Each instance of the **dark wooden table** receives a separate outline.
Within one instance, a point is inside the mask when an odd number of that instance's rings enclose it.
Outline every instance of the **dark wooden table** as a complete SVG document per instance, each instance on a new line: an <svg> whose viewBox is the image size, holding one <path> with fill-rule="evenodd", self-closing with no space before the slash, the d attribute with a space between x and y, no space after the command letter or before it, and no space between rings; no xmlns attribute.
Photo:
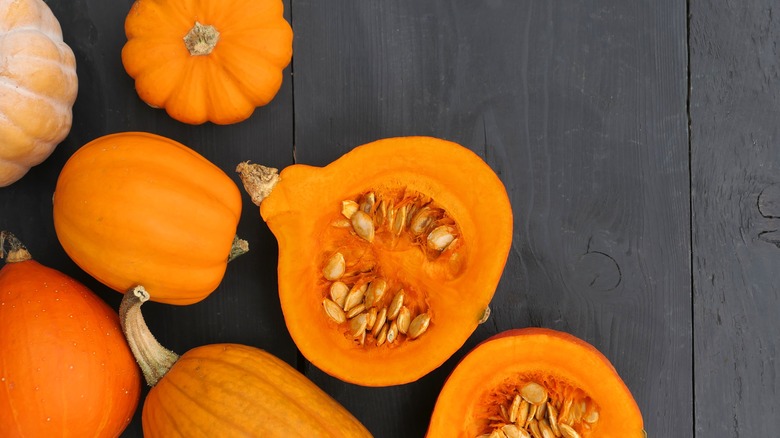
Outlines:
<svg viewBox="0 0 780 438"><path fill-rule="evenodd" d="M250 242L251 252L231 263L221 287L204 302L183 308L150 303L144 308L150 326L162 343L180 353L205 343L238 342L261 347L290 362L353 412L378 437L422 437L442 382L460 358L479 341L511 327L542 326L567 331L597 346L613 363L638 401L650 437L772 437L780 430L778 331L780 252L780 23L776 3L769 0L522 1L508 0L285 0L286 15L295 30L294 57L278 96L245 122L227 126L182 124L140 102L120 61L124 19L132 1L46 0L63 26L65 38L76 54L80 87L71 133L48 160L11 187L0 189L0 227L19 235L39 261L79 279L116 308L121 296L91 279L64 255L53 230L51 197L60 168L78 147L103 134L134 130L155 132L189 145L229 173L244 159L280 167L296 162L323 166L357 145L389 136L431 135L459 142L481 155L503 179L515 210L515 235L506 270L492 304L493 315L446 364L415 383L390 388L363 388L331 378L304 361L286 332L276 292L276 242L247 196L238 233ZM124 436L141 436L139 414Z"/></svg>

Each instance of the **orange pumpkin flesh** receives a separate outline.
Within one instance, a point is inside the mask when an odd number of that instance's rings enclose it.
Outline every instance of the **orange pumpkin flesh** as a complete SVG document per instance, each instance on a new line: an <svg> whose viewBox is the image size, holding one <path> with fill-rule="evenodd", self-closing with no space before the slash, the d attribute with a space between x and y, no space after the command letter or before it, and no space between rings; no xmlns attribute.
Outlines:
<svg viewBox="0 0 780 438"><path fill-rule="evenodd" d="M559 435L554 436L614 438L644 437L642 416L630 392L609 361L593 346L571 335L550 329L528 328L507 331L484 341L465 356L450 375L441 391L433 412L428 433L428 438L449 437L478 437L506 427L513 430L519 422L529 431L533 427L556 429L548 415L554 411ZM554 410L546 409L532 427L529 421L518 420L523 409L539 409L530 404L513 412L512 403L529 383L540 384L546 391L546 406L552 405ZM559 434L563 427L571 427L578 435Z"/></svg>
<svg viewBox="0 0 780 438"><path fill-rule="evenodd" d="M141 286L127 292L120 308L121 319L127 339L143 370L149 384L153 386L145 400L142 413L142 424L145 437L197 436L318 437L346 438L371 437L364 426L343 407L313 383L285 362L268 353L253 347L236 344L216 344L197 347L180 356L164 348L153 338L141 315L140 307L149 297Z"/></svg>
<svg viewBox="0 0 780 438"><path fill-rule="evenodd" d="M128 74L135 79L136 89L141 99L152 106L166 109L170 116L185 123L200 124L209 121L219 124L236 123L249 117L256 107L269 103L277 93L283 81L282 71L289 64L292 54L292 29L283 16L283 2L279 0L181 0L173 1L137 0L129 11L125 24L127 42L122 51L122 61Z"/></svg>
<svg viewBox="0 0 780 438"><path fill-rule="evenodd" d="M31 259L28 252L11 238L11 248L6 264L0 271L0 388L0 429L3 437L30 436L52 437L65 436L119 436L132 419L140 394L140 374L120 328L117 313L89 290L71 278ZM8 236L3 233L0 237L0 249Z"/></svg>
<svg viewBox="0 0 780 438"><path fill-rule="evenodd" d="M161 136L138 132L126 132L101 137L83 146L67 161L58 178L54 196L54 225L59 240L67 254L83 269L101 282L121 293L138 284L144 285L151 292L153 301L181 305L198 302L214 291L223 278L229 257L234 249L235 234L241 211L241 196L237 186L224 172L194 151L179 143Z"/></svg>
<svg viewBox="0 0 780 438"><path fill-rule="evenodd" d="M469 150L452 142L426 137L409 137L382 140L358 147L322 169L298 164L285 168L266 198L252 196L279 245L278 279L280 299L287 327L298 348L315 366L340 379L365 386L384 386L412 382L436 368L460 348L483 318L502 273L512 239L512 213L503 184L486 163ZM246 189L253 194L266 190L262 178L274 178L267 168L239 165ZM386 311L384 329L380 329L382 309L393 309L392 301L402 289L408 317L394 317ZM351 298L335 298L331 290L339 282L358 297L356 307L346 304ZM361 235L355 224L355 214L373 224L373 235ZM344 273L337 278L325 274L334 267L328 263L344 256ZM413 332L422 330L420 323L411 322L404 335L402 328L419 316L430 318L426 328L415 340ZM410 231L421 222L420 213L432 215L420 233ZM445 238L437 246L428 243L437 228ZM383 286L384 295L370 291L378 282ZM354 213L348 218L350 205L368 213ZM345 313L342 318L333 303ZM395 325L393 340L389 335Z"/></svg>

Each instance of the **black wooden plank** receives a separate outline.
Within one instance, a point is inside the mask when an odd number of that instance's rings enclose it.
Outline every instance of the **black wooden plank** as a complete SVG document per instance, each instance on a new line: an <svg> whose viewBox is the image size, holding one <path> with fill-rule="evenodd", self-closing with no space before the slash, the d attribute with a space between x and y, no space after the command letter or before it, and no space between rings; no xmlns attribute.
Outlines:
<svg viewBox="0 0 780 438"><path fill-rule="evenodd" d="M23 179L9 187L0 189L0 229L10 230L23 240L38 261L77 278L117 309L121 296L93 280L68 259L57 240L51 217L52 195L60 169L73 152L88 141L109 133L138 130L164 135L186 144L219 166L241 187L234 167L241 161L251 160L281 167L292 163L292 84L288 69L282 89L270 105L256 110L250 119L235 125L223 126L212 125L190 126L171 119L164 111L150 108L137 97L131 80L121 64L120 51L125 42L124 20L132 1L108 2L99 0L47 1L62 25L65 40L76 54L80 89L74 109L73 127L69 136L44 163L34 168ZM179 307L148 303L143 307L147 322L162 344L180 353L199 345L224 342L236 342L263 348L295 366L298 360L297 350L285 330L276 289L276 241L260 218L258 210L246 195L238 234L250 242L250 252L231 263L222 284L209 298L195 305ZM140 407L135 419L123 436L141 437Z"/></svg>
<svg viewBox="0 0 780 438"><path fill-rule="evenodd" d="M692 200L693 204L694 303L696 431L698 436L717 436L721 437L776 436L780 423L780 383L777 378L780 366L776 361L780 328L777 315L780 304L777 267L780 262L779 218L780 184L777 173L780 166L778 116L780 101L778 74L780 70L777 43L780 39L780 25L774 18L778 3L767 0L736 1L698 0L690 3Z"/></svg>
<svg viewBox="0 0 780 438"><path fill-rule="evenodd" d="M292 7L295 38L294 78L296 162L323 166L358 144L384 137L404 135L430 135L451 139L475 150L495 169L506 185L515 210L515 240L506 271L494 301L492 317L447 364L420 381L394 388L366 389L344 384L310 367L309 375L355 413L379 437L422 436L439 387L459 357L481 340L501 330L532 325L566 330L592 343L611 359L640 404L649 436L687 436L693 431L689 175L686 100L687 93L686 6L684 1L625 2L608 0L579 2L441 1L398 1L326 2L295 0Z"/></svg>

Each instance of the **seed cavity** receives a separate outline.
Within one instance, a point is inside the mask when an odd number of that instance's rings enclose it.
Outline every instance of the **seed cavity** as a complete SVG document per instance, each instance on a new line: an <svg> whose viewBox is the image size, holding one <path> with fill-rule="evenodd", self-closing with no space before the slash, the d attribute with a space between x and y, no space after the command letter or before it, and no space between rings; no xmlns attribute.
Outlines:
<svg viewBox="0 0 780 438"><path fill-rule="evenodd" d="M476 437L525 438L578 438L596 436L599 417L599 407L580 390L560 382L526 380L515 386L511 385L502 387L500 397L507 401L495 405L485 420L485 429ZM490 400L496 399L494 394Z"/></svg>

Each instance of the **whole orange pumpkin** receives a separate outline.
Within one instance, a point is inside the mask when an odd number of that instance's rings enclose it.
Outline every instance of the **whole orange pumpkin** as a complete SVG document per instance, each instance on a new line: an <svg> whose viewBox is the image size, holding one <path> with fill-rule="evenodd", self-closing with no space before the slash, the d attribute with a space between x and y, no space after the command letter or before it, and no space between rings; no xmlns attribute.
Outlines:
<svg viewBox="0 0 780 438"><path fill-rule="evenodd" d="M64 250L81 268L106 285L122 293L138 284L144 285L154 301L182 305L200 301L214 291L223 278L229 258L240 252L243 241L236 239L235 233L241 212L241 197L238 187L222 170L188 147L165 137L141 132L126 132L101 137L83 146L67 161L60 174L55 188L53 211L55 230Z"/></svg>
<svg viewBox="0 0 780 438"><path fill-rule="evenodd" d="M11 246L5 266L0 271L0 359L0 432L4 438L21 436L34 437L87 436L118 437L131 420L139 400L141 377L121 330L117 313L83 285L62 273L35 262L18 240L4 232L0 236L0 250L5 239Z"/></svg>
<svg viewBox="0 0 780 438"><path fill-rule="evenodd" d="M72 120L72 107L76 98L78 87L75 60L72 50L63 41L61 25L43 0L0 0L0 83L4 84L0 89L0 187L8 186L26 174L31 167L40 163L47 158L70 131Z"/></svg>
<svg viewBox="0 0 780 438"><path fill-rule="evenodd" d="M283 4L281 0L136 0L127 16L125 26L127 42L122 51L122 61L128 74L135 79L135 87L141 99L151 106L165 109L171 117L184 123L199 124L209 121L219 124L236 123L249 117L256 107L269 103L279 90L283 81L282 71L289 64L292 54L292 29L283 16Z"/></svg>
<svg viewBox="0 0 780 438"><path fill-rule="evenodd" d="M144 436L148 438L187 437L275 437L370 438L371 434L357 419L335 400L287 363L265 351L241 344L213 344L193 348L180 356L160 345L148 329L141 313L141 305L150 298L141 285L127 291L118 312L125 335L151 389L144 402L142 417Z"/></svg>

